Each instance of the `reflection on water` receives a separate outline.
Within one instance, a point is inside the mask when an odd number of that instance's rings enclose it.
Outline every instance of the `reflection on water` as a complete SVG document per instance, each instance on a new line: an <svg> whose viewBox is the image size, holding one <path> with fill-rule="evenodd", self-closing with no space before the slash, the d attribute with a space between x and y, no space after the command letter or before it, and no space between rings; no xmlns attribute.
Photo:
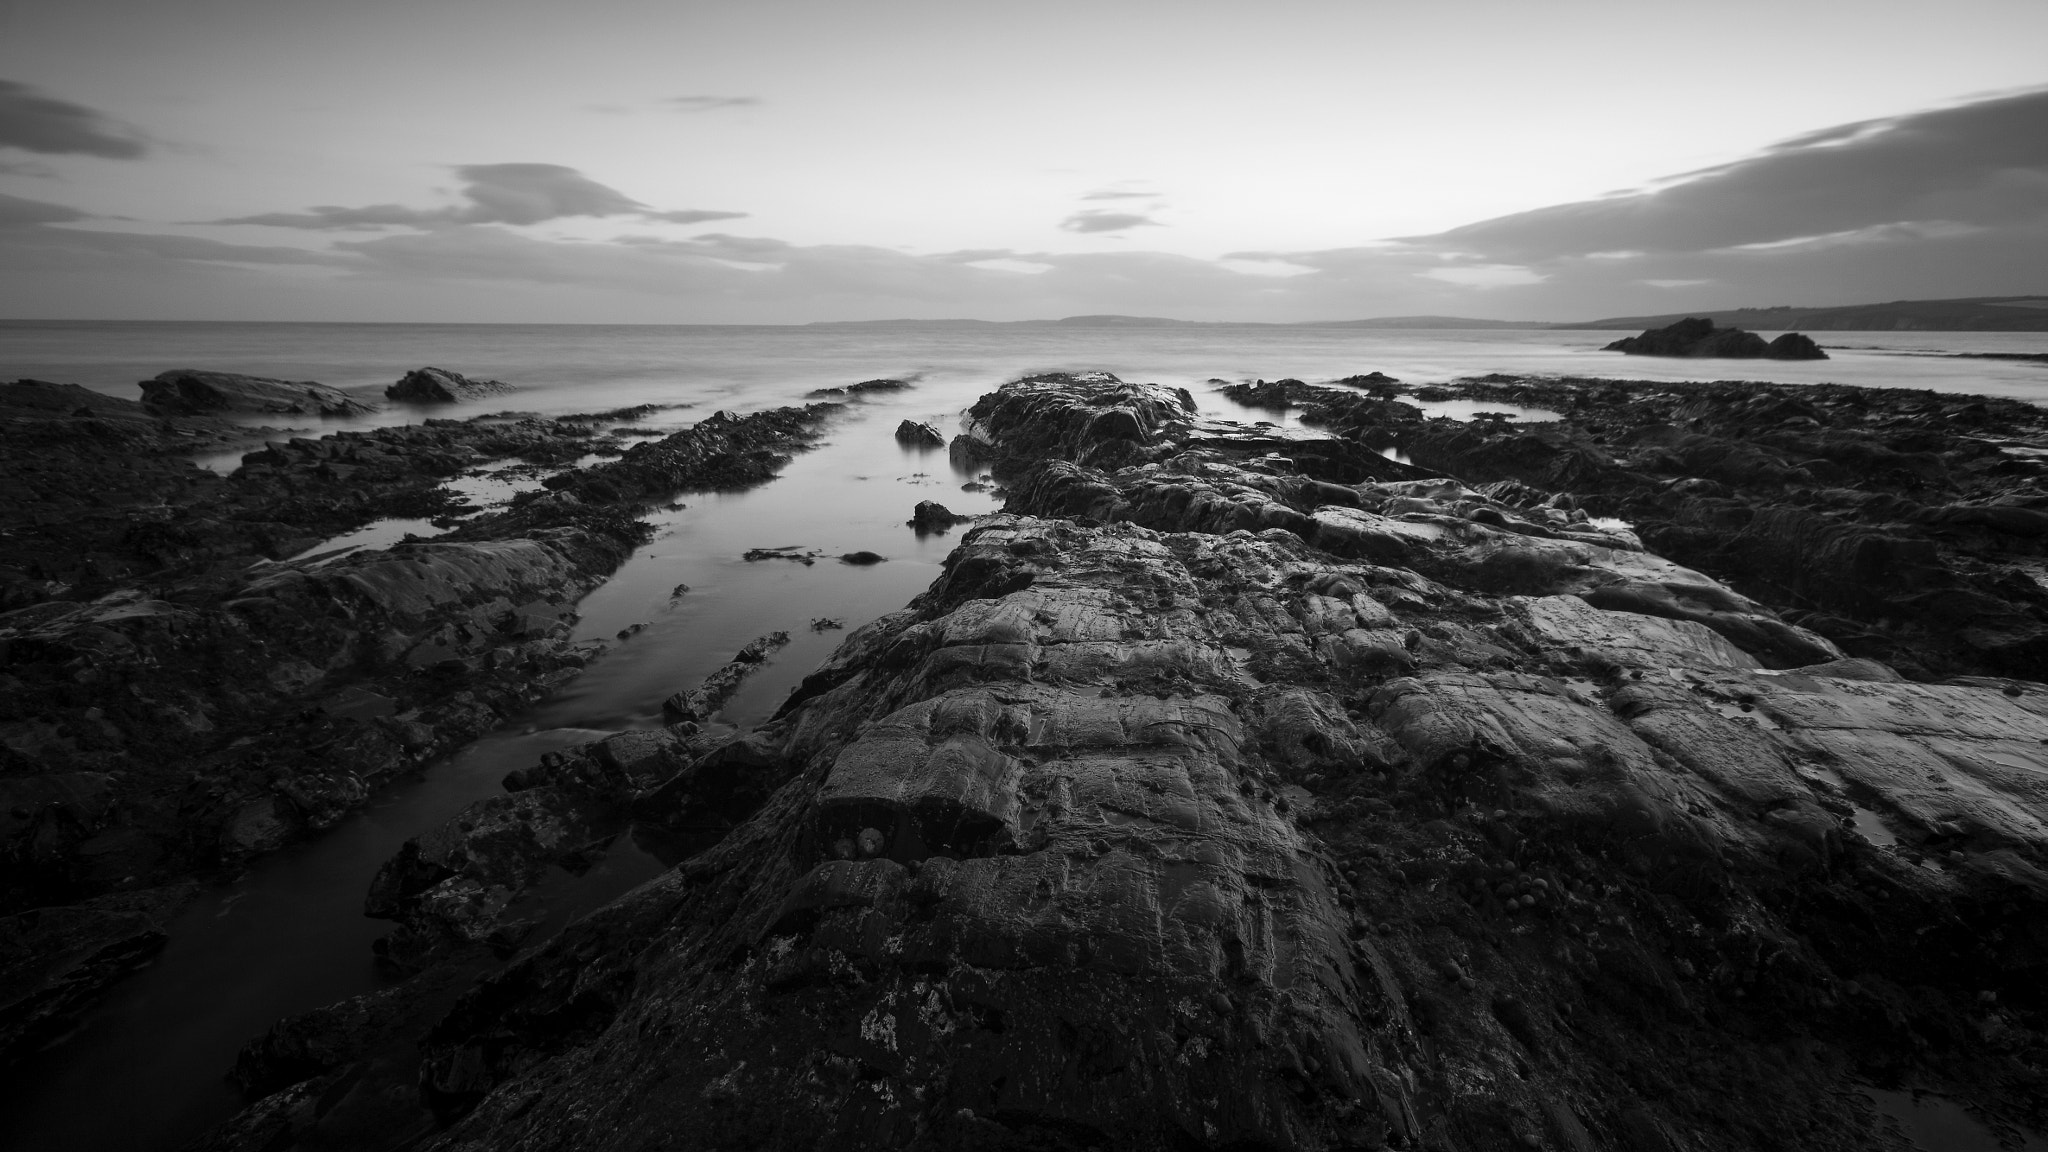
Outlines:
<svg viewBox="0 0 2048 1152"><path fill-rule="evenodd" d="M945 452L907 450L892 439L896 421L908 417L954 432L962 397L911 393L849 409L817 450L796 457L778 480L745 493L685 494L682 507L655 513L656 538L636 551L613 579L581 602L577 638L610 638L633 624L646 623L562 693L314 840L262 860L236 885L209 893L172 927L173 942L155 964L122 983L74 1034L52 1048L0 1095L22 1147L88 1151L176 1147L240 1106L223 1079L240 1047L278 1019L380 986L368 946L391 927L360 914L371 877L405 840L439 823L475 799L500 793L504 773L536 763L541 753L594 740L621 728L658 726L660 699L696 684L756 635L786 629L793 641L748 679L723 712L724 721L742 726L764 720L845 635L844 631L811 632L809 621L830 615L850 629L900 607L930 584L960 531L920 538L905 524L918 500L933 499L964 515L995 511L997 497L959 488L973 477L950 469ZM553 876L540 893L554 900L546 931L658 872L662 863L629 834L590 873ZM749 548L792 544L826 554L815 565L740 559ZM888 562L860 568L833 559L856 549L878 551Z"/></svg>
<svg viewBox="0 0 2048 1152"><path fill-rule="evenodd" d="M2011 1130L2011 1141L2004 1141L1988 1126L1954 1102L1933 1094L1917 1091L1888 1091L1865 1087L1861 1092L1873 1101L1878 1111L1895 1122L1900 1132L1921 1152L2048 1152L2048 1139L2017 1129Z"/></svg>

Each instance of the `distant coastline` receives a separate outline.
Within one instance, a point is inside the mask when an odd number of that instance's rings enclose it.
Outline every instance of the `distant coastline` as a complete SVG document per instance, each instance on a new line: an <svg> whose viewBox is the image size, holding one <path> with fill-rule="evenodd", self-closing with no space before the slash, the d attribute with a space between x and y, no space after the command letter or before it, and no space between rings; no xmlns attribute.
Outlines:
<svg viewBox="0 0 2048 1152"><path fill-rule="evenodd" d="M1563 330L1636 330L1662 327L1689 317L1705 317L1718 325L1770 331L2048 331L2048 294L1909 301L1839 306L1782 306L1695 310L1573 321L1502 320L1432 315L1379 317L1353 320L1288 322L1202 321L1111 314L1071 316L1055 320L995 321L964 319L924 320L904 319L814 322L806 327L1020 327L1127 328L1210 327L1331 328L1410 330L1506 329Z"/></svg>
<svg viewBox="0 0 2048 1152"><path fill-rule="evenodd" d="M1083 314L1053 319L897 318L776 323L686 322L356 321L125 320L0 318L0 327L111 324L159 324L163 325L267 323L348 326L413 323L425 327L648 327L702 329L1158 329L1187 328L1330 329L1440 331L1473 330L1637 331L1662 327L1692 316L1710 319L1717 325L1760 331L1915 331L2048 332L2048 293L1826 306L1781 306L1704 309L1570 321L1510 320L1434 315L1402 315L1343 320L1292 321L1198 320L1117 314Z"/></svg>

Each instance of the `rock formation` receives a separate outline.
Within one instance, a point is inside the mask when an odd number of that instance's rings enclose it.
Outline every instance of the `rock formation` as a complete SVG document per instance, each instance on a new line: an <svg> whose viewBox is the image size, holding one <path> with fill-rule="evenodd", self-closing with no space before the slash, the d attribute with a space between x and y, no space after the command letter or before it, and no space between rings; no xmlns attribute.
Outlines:
<svg viewBox="0 0 2048 1152"><path fill-rule="evenodd" d="M276 1149L406 1135L433 1149L698 1147L1856 1149L1898 1146L1857 1086L1909 1082L1957 1096L2001 1122L2044 1120L2048 942L2031 929L2048 905L2048 686L2009 678L1912 683L1555 497L1531 499L1532 480L1418 475L1335 433L1238 428L1200 419L1176 393L1095 374L1030 377L983 398L971 414L1012 494L1007 511L967 533L932 586L909 606L854 631L768 723L738 735L676 729L607 740L535 768L457 829L424 835L395 862L376 897L445 949L486 948L533 864L573 852L594 805L627 805L639 820L712 829L716 843L485 978L429 1026L399 1024L407 984L284 1024L250 1053L268 1094L207 1146ZM1302 389L1327 428L1383 411L1406 444L1455 444L1478 467L1614 482L1629 466L1597 446L1493 427L1463 441L1377 397Z"/></svg>
<svg viewBox="0 0 2048 1152"><path fill-rule="evenodd" d="M639 504L687 488L761 483L815 436L835 405L713 417L599 465L548 478L551 488L465 521L439 538L323 560L276 561L379 514L456 512L439 483L481 459L514 455L557 462L618 446L581 421L455 422L269 443L229 478L201 471L180 455L206 426L127 419L125 413L53 416L76 398L42 384L0 389L26 412L0 425L9 500L0 507L11 610L0 614L0 918L0 1056L11 1059L160 941L166 893L332 825L401 773L465 743L573 679L592 652L567 640L574 603L611 573L643 536ZM145 490L109 484L78 514L76 478L114 470L125 455L131 476L156 477Z"/></svg>
<svg viewBox="0 0 2048 1152"><path fill-rule="evenodd" d="M350 417L370 413L376 408L336 389L313 382L294 382L230 373L183 369L164 372L138 385L143 390L143 402L151 411L165 415L198 415L220 413L243 413L273 415L317 415L327 417Z"/></svg>
<svg viewBox="0 0 2048 1152"><path fill-rule="evenodd" d="M473 379L454 372L432 367L426 367L408 372L398 381L385 389L386 397L396 401L418 404L441 404L476 399L513 392L511 386L492 380Z"/></svg>
<svg viewBox="0 0 2048 1152"><path fill-rule="evenodd" d="M1809 338L1801 334L1788 332L1769 342L1752 332L1735 328L1717 328L1709 318L1687 318L1660 329L1649 330L1636 337L1623 338L1604 346L1602 350L1654 356L1805 360L1828 359L1827 355Z"/></svg>
<svg viewBox="0 0 2048 1152"><path fill-rule="evenodd" d="M929 424L906 419L901 422L895 432L895 437L898 442L908 446L919 448L940 448L946 446L946 438L935 428Z"/></svg>

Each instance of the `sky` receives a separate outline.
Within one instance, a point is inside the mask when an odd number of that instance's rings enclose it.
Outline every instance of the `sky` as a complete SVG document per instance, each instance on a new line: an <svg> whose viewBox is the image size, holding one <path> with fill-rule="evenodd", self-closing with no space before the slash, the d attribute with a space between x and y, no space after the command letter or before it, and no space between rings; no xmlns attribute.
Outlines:
<svg viewBox="0 0 2048 1152"><path fill-rule="evenodd" d="M1420 314L1556 321L1714 308L2048 292L2048 9L2040 0L1722 2L1462 0L1088 0L581 0L0 0L0 318L678 323L775 323L894 318L1031 319L1097 313L1287 322Z"/></svg>

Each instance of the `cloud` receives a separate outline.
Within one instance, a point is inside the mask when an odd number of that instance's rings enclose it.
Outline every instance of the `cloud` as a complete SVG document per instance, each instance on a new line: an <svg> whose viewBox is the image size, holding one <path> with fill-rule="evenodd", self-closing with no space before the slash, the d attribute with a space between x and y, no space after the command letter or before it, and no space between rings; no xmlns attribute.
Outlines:
<svg viewBox="0 0 2048 1152"><path fill-rule="evenodd" d="M756 106L762 103L761 98L750 96L691 95L666 98L661 103L675 110L687 112L704 112L736 107Z"/></svg>
<svg viewBox="0 0 2048 1152"><path fill-rule="evenodd" d="M1060 227L1066 230L1084 234L1120 231L1142 226L1158 226L1158 222L1143 214L1097 210L1083 210L1072 215L1060 223Z"/></svg>
<svg viewBox="0 0 2048 1152"><path fill-rule="evenodd" d="M1157 199L1160 194L1152 192L1115 190L1099 190L1085 195L1080 198L1085 201L1096 201L1138 199Z"/></svg>
<svg viewBox="0 0 2048 1152"><path fill-rule="evenodd" d="M656 212L651 211L639 213L642 218L678 224L691 224L747 217L748 213L740 212L709 210L676 210L678 211Z"/></svg>
<svg viewBox="0 0 2048 1152"><path fill-rule="evenodd" d="M1739 161L1683 175L1652 191L1536 209L1407 240L1430 248L1467 252L1496 262L1524 264L1612 251L1701 252L1902 225L2013 226L2048 220L2048 87L1879 120L1862 121L1809 132Z"/></svg>
<svg viewBox="0 0 2048 1152"><path fill-rule="evenodd" d="M0 194L0 228L14 228L87 219L89 214L63 205Z"/></svg>
<svg viewBox="0 0 2048 1152"><path fill-rule="evenodd" d="M76 154L128 160L144 155L146 146L141 134L90 108L41 94L29 85L0 79L0 146L47 154Z"/></svg>
<svg viewBox="0 0 2048 1152"><path fill-rule="evenodd" d="M454 170L464 183L459 193L469 204L438 209L417 209L395 204L350 207L326 205L298 213L268 213L214 221L223 224L249 224L313 230L361 230L397 227L438 228L473 224L529 225L566 217L631 217L671 223L686 224L743 217L746 213L703 210L659 211L651 208L566 166L541 163L504 163L459 166Z"/></svg>

